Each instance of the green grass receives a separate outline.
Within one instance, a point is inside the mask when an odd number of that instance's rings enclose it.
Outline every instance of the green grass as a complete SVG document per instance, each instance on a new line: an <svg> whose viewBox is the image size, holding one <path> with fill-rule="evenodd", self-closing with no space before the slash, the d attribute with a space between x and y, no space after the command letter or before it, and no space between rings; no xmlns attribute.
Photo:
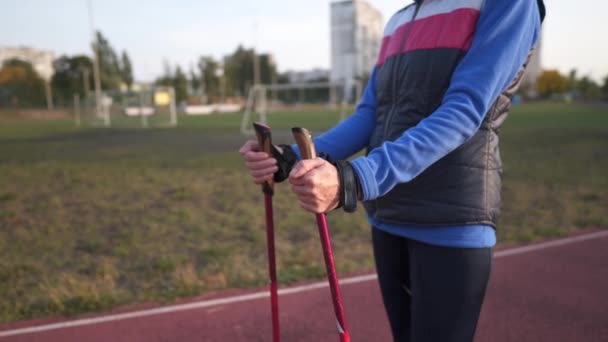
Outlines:
<svg viewBox="0 0 608 342"><path fill-rule="evenodd" d="M70 121L36 121L0 120L0 294L0 323L57 314L68 315L108 309L117 305L146 301L165 302L224 288L264 286L267 282L263 204L261 190L250 181L236 151L245 138L238 134L241 115L224 115L180 118L180 127L173 129L75 129ZM567 234L578 229L608 227L608 176L608 111L579 105L529 104L515 107L501 132L503 160L505 164L503 215L499 224L500 242L520 242ZM275 206L278 271L281 284L324 277L324 268L314 218L300 209L285 185L278 185ZM346 273L373 269L368 226L361 210L352 216L337 212L330 213L329 219L339 272ZM303 126L319 133L337 122L337 113L269 114L269 122L277 132L277 142L289 142L288 127Z"/></svg>
<svg viewBox="0 0 608 342"><path fill-rule="evenodd" d="M500 222L499 237L501 241L526 241L541 237L567 233L577 228L600 227L608 227L608 195L608 178L605 173L608 168L608 111L589 107L548 104L536 104L516 107L502 130L502 155L504 162L503 216Z"/></svg>

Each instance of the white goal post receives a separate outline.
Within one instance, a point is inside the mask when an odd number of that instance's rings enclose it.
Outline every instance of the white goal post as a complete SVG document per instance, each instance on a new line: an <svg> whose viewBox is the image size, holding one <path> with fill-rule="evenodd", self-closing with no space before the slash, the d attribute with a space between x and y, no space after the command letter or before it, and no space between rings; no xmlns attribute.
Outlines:
<svg viewBox="0 0 608 342"><path fill-rule="evenodd" d="M174 89L170 87L158 87L157 86L128 92L118 91L104 92L101 97L101 103L97 107L95 96L91 96L81 99L76 96L74 100L76 125L79 127L83 126L96 127L139 127L143 128L154 127L175 127L177 123L177 114Z"/></svg>
<svg viewBox="0 0 608 342"><path fill-rule="evenodd" d="M250 135L255 134L250 124L255 120L263 123L268 123L268 113L283 111L304 110L310 107L323 108L334 110L339 110L339 116L341 121L345 118L349 103L348 99L352 97L347 94L345 84L341 83L321 82L312 82L308 83L266 84L256 84L250 88L241 124L240 130L243 135ZM355 98L358 99L361 93L361 82L354 82ZM257 120L253 118L254 113L258 115Z"/></svg>

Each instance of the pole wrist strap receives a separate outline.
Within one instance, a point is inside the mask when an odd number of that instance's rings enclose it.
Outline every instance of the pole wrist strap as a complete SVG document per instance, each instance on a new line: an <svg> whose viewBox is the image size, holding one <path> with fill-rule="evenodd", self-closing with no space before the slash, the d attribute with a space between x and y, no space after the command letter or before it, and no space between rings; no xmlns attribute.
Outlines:
<svg viewBox="0 0 608 342"><path fill-rule="evenodd" d="M291 146L282 144L278 146L280 146L283 151L282 154L273 144L271 150L272 157L276 159L278 168L274 175L273 180L277 183L281 182L288 178L289 174L296 163L298 159L296 155Z"/></svg>
<svg viewBox="0 0 608 342"><path fill-rule="evenodd" d="M350 162L346 160L335 161L334 164L337 169L340 181L339 200L339 204L338 208L342 207L344 211L350 213L356 211L357 206L359 183L359 179Z"/></svg>

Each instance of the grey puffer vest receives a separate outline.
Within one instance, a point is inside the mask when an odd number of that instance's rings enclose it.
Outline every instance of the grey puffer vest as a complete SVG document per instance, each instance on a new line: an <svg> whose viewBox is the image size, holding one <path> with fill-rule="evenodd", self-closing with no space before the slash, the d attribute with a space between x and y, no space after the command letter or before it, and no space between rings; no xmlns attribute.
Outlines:
<svg viewBox="0 0 608 342"><path fill-rule="evenodd" d="M471 139L429 167L410 182L399 184L386 194L376 199L364 203L366 210L371 217L380 222L401 225L450 225L483 224L495 226L500 212L502 167L499 149L499 128L508 115L512 97L516 91L522 78L525 64L508 88L498 97L490 108L481 126ZM472 31L462 37L461 46L452 48L412 49L408 52L408 40L413 39L407 27L404 32L394 29L394 36L386 35L380 55L376 78L376 124L368 146L368 151L380 146L383 142L395 140L438 108L449 85L453 71L470 46L477 17L463 18L468 21ZM419 9L414 5L401 10L403 17L420 19L415 15L432 16L434 11L446 11L445 7L454 7L463 2L467 8L482 5L482 1L444 1L450 4L438 6L434 0L435 7L423 11L425 3ZM387 25L387 31L403 23L403 19L392 18ZM386 40L399 39L399 54L390 54L391 45L396 44ZM449 30L449 20L444 28ZM390 23L399 19L402 23Z"/></svg>

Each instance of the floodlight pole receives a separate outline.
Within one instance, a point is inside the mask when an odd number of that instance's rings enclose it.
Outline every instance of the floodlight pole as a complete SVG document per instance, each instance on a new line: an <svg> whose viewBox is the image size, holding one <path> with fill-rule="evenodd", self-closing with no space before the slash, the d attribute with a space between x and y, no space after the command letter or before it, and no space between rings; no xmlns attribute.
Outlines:
<svg viewBox="0 0 608 342"><path fill-rule="evenodd" d="M47 105L47 109L48 111L52 111L54 108L53 102L52 93L50 82L50 80L46 79L44 80L45 92L45 93Z"/></svg>
<svg viewBox="0 0 608 342"><path fill-rule="evenodd" d="M202 104L207 104L206 87L206 79L205 75L207 63L208 62L201 57L199 60L198 66L201 73L201 98Z"/></svg>
<svg viewBox="0 0 608 342"><path fill-rule="evenodd" d="M147 117L144 111L145 107L144 93L140 91L139 95L139 99L140 111L142 126L144 128L148 128L148 122Z"/></svg>
<svg viewBox="0 0 608 342"><path fill-rule="evenodd" d="M256 85L260 84L260 65L259 56L258 56L256 47L257 43L257 26L258 26L257 22L255 22L253 27L254 39L253 58L254 66L253 70L254 74L253 77L253 81L254 85Z"/></svg>
<svg viewBox="0 0 608 342"><path fill-rule="evenodd" d="M75 120L75 124L77 128L80 128L81 124L80 101L80 96L76 93L74 93L74 110Z"/></svg>
<svg viewBox="0 0 608 342"><path fill-rule="evenodd" d="M256 50L255 51L255 47L253 51L254 55L254 85L256 85L260 84L260 64L259 57Z"/></svg>
<svg viewBox="0 0 608 342"><path fill-rule="evenodd" d="M173 87L169 87L170 100L170 104L171 126L173 127L177 126L177 115L175 97L175 92Z"/></svg>
<svg viewBox="0 0 608 342"><path fill-rule="evenodd" d="M226 91L225 68L225 61L223 61L221 65L219 67L216 72L216 75L219 76L220 80L220 101L221 103L225 103Z"/></svg>
<svg viewBox="0 0 608 342"><path fill-rule="evenodd" d="M101 102L102 98L100 77L99 56L99 48L98 43L95 42L96 38L96 32L94 26L93 15L93 11L92 0L87 0L90 26L93 39L93 48L94 56L93 61L94 77L96 105L96 115L97 117L101 116ZM109 113L105 113L104 118L104 123L106 127L110 127L110 122Z"/></svg>
<svg viewBox="0 0 608 342"><path fill-rule="evenodd" d="M85 67L82 69L83 77L83 87L84 97L86 100L89 96L90 89L89 84L89 69Z"/></svg>
<svg viewBox="0 0 608 342"><path fill-rule="evenodd" d="M277 84L277 81L276 68L275 68L273 73L273 70L269 71L271 72L271 85L273 85ZM272 96L271 103L273 104L277 103L277 90L274 88L272 88L271 98Z"/></svg>

